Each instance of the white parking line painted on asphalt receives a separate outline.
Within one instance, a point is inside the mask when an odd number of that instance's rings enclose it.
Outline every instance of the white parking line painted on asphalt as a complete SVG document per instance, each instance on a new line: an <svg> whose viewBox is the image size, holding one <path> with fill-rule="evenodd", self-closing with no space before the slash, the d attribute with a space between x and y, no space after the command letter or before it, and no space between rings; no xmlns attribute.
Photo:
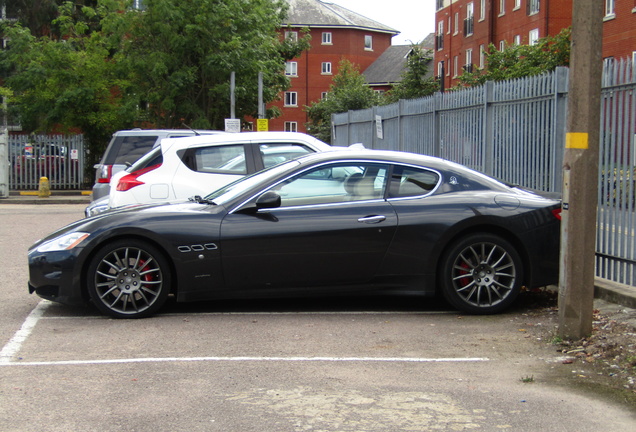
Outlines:
<svg viewBox="0 0 636 432"><path fill-rule="evenodd" d="M12 359L19 351L22 345L31 333L33 329L51 303L45 300L41 300L28 316L20 328L3 348L0 352L0 365L10 363Z"/></svg>
<svg viewBox="0 0 636 432"><path fill-rule="evenodd" d="M33 366L88 365L146 363L173 362L398 362L421 363L455 363L478 362L488 362L489 358L410 358L390 357L386 358L378 357L263 357L236 356L238 357L191 357L145 358L90 360L46 361L36 362L25 362L17 361L0 363L0 366Z"/></svg>

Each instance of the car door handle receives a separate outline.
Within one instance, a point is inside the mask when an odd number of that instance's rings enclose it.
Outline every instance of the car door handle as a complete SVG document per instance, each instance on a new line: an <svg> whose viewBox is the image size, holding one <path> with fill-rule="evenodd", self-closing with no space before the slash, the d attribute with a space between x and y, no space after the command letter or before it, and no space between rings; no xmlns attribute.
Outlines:
<svg viewBox="0 0 636 432"><path fill-rule="evenodd" d="M380 215L377 215L373 216L369 216L363 217L358 219L358 222L362 223L373 224L385 221L387 217Z"/></svg>

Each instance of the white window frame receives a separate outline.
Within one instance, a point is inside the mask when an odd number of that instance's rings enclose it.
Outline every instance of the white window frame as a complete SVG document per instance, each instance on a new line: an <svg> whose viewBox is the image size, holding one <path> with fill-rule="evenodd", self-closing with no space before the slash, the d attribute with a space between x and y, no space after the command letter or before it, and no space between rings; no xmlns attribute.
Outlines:
<svg viewBox="0 0 636 432"><path fill-rule="evenodd" d="M290 92L285 92L284 102L284 106L289 107L297 107L298 105L298 94L297 92L289 91Z"/></svg>
<svg viewBox="0 0 636 432"><path fill-rule="evenodd" d="M506 45L505 40L500 40L499 45L499 50L500 52L505 50Z"/></svg>
<svg viewBox="0 0 636 432"><path fill-rule="evenodd" d="M515 0L514 7L513 6L513 11L518 10L521 8L521 0Z"/></svg>
<svg viewBox="0 0 636 432"><path fill-rule="evenodd" d="M479 47L480 52L479 57L479 67L480 69L484 69L485 65L485 45L483 44L482 43Z"/></svg>
<svg viewBox="0 0 636 432"><path fill-rule="evenodd" d="M448 23L447 34L451 34L452 28L452 18L449 14L448 19Z"/></svg>
<svg viewBox="0 0 636 432"><path fill-rule="evenodd" d="M530 30L529 34L528 45L535 45L538 41L540 37L539 29L537 27L536 29Z"/></svg>
<svg viewBox="0 0 636 432"><path fill-rule="evenodd" d="M298 132L298 122L290 121L286 121L284 124L284 131L287 132Z"/></svg>
<svg viewBox="0 0 636 432"><path fill-rule="evenodd" d="M298 76L298 63L293 61L288 61L286 62L285 75L288 76L294 76L294 77Z"/></svg>
<svg viewBox="0 0 636 432"><path fill-rule="evenodd" d="M373 51L373 36L371 35L365 35L364 38L364 49L368 51Z"/></svg>
<svg viewBox="0 0 636 432"><path fill-rule="evenodd" d="M540 10L540 0L527 0L528 2L528 14L529 16L538 14Z"/></svg>
<svg viewBox="0 0 636 432"><path fill-rule="evenodd" d="M440 36L444 34L444 20L442 20L438 22L438 29L437 34Z"/></svg>
<svg viewBox="0 0 636 432"><path fill-rule="evenodd" d="M615 18L615 0L605 0L605 19Z"/></svg>
<svg viewBox="0 0 636 432"><path fill-rule="evenodd" d="M286 40L288 39L294 42L297 42L298 40L298 32L296 31L285 31L284 36Z"/></svg>
<svg viewBox="0 0 636 432"><path fill-rule="evenodd" d="M485 20L486 14L486 0L480 0L480 16L479 21L481 21Z"/></svg>
<svg viewBox="0 0 636 432"><path fill-rule="evenodd" d="M437 67L437 76L441 77L443 74L443 67L444 63L443 61L439 61Z"/></svg>
<svg viewBox="0 0 636 432"><path fill-rule="evenodd" d="M326 99L328 96L328 92L321 92L321 99Z"/></svg>
<svg viewBox="0 0 636 432"><path fill-rule="evenodd" d="M504 15L505 15L505 1L507 0L500 0L499 3L499 14L498 16L500 17Z"/></svg>
<svg viewBox="0 0 636 432"><path fill-rule="evenodd" d="M330 62L322 62L321 69L321 74L324 75L331 75L332 73L332 63Z"/></svg>
<svg viewBox="0 0 636 432"><path fill-rule="evenodd" d="M455 13L454 18L454 30L453 34L456 35L459 33L459 13Z"/></svg>
<svg viewBox="0 0 636 432"><path fill-rule="evenodd" d="M332 39L332 33L330 32L323 32L322 35L322 45L331 45L333 44Z"/></svg>
<svg viewBox="0 0 636 432"><path fill-rule="evenodd" d="M458 63L458 56L454 56L453 61L453 77L457 77L458 75L458 68L459 70Z"/></svg>
<svg viewBox="0 0 636 432"><path fill-rule="evenodd" d="M465 56L465 65L472 65L473 63L473 50L471 47L470 49L466 49Z"/></svg>
<svg viewBox="0 0 636 432"><path fill-rule="evenodd" d="M519 35L515 35L513 39L513 44L519 46L517 45L521 45L521 36Z"/></svg>

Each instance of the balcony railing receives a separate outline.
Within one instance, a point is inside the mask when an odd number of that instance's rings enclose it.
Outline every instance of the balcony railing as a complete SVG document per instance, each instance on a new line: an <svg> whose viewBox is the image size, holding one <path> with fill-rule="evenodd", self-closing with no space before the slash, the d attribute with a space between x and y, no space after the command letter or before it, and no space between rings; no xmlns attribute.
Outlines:
<svg viewBox="0 0 636 432"><path fill-rule="evenodd" d="M464 19L464 36L468 36L473 34L474 28L474 19L475 18L472 17Z"/></svg>

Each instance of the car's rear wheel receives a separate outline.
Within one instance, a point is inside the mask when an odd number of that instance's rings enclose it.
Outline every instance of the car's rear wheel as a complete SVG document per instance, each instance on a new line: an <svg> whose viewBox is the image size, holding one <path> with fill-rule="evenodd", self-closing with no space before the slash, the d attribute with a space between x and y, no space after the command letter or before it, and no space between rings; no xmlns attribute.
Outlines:
<svg viewBox="0 0 636 432"><path fill-rule="evenodd" d="M160 251L146 242L135 240L120 240L109 244L100 249L94 256L89 266L87 276L87 286L90 297L98 309L105 314L118 318L142 318L156 313L166 301L170 290L170 274L168 262Z"/></svg>
<svg viewBox="0 0 636 432"><path fill-rule="evenodd" d="M475 314L487 314L499 312L510 306L517 296L521 288L523 276L522 262L518 253L510 243L502 238L492 234L484 233L470 235L454 242L448 249L441 260L440 275L440 280L444 296L450 304L462 311Z"/></svg>

